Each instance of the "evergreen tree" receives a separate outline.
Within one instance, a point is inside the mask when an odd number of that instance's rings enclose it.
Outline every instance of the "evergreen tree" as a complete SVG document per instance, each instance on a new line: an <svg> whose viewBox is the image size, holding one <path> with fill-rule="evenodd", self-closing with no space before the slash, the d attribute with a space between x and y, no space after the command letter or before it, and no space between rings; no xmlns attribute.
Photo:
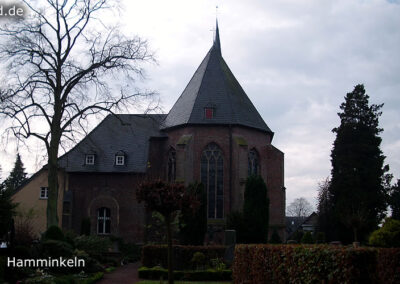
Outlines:
<svg viewBox="0 0 400 284"><path fill-rule="evenodd" d="M27 178L26 177L25 169L19 153L17 153L16 161L15 162L14 167L7 179L4 182L6 189L13 193L18 187L22 185Z"/></svg>
<svg viewBox="0 0 400 284"><path fill-rule="evenodd" d="M194 183L189 185L187 189L190 195L194 196L200 204L199 208L194 213L191 208L187 207L182 208L181 213L179 220L180 237L183 244L190 245L203 245L205 235L207 231L207 196L205 191L203 185L198 183Z"/></svg>
<svg viewBox="0 0 400 284"><path fill-rule="evenodd" d="M393 186L392 191L390 197L390 204L392 211L392 219L399 220L400 220L400 180L397 180L397 184Z"/></svg>
<svg viewBox="0 0 400 284"><path fill-rule="evenodd" d="M1 238L11 230L12 223L12 219L15 214L15 208L17 205L12 202L11 197L11 191L6 189L4 183L0 183L0 238ZM0 168L0 174L1 172L1 166Z"/></svg>
<svg viewBox="0 0 400 284"><path fill-rule="evenodd" d="M383 104L379 105L369 105L369 97L365 92L364 85L357 85L352 92L346 95L345 102L340 105L342 112L338 113L341 120L340 126L332 130L336 135L331 155L332 169L332 177L329 189L329 196L332 206L329 219L331 228L330 232L335 232L335 235L328 236L330 239L335 238L347 243L352 241L365 240L368 234L375 230L383 218L386 208L387 193L383 183L384 174L389 168L383 164L385 158L380 148L381 140L379 134L384 130L379 128L379 118Z"/></svg>
<svg viewBox="0 0 400 284"><path fill-rule="evenodd" d="M269 200L267 196L267 188L265 183L261 176L250 176L246 182L244 197L243 216L244 224L246 224L245 242L250 243L265 243L268 241L269 209Z"/></svg>

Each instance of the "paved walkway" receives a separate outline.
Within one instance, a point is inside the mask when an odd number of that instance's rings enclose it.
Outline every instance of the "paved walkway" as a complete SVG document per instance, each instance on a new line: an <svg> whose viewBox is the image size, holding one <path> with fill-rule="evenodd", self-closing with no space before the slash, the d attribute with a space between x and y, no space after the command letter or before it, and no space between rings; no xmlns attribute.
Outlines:
<svg viewBox="0 0 400 284"><path fill-rule="evenodd" d="M133 284L139 282L138 273L137 271L140 266L140 265L139 261L135 263L130 263L121 267L115 268L117 269L110 273L105 273L103 279L96 283L101 284Z"/></svg>

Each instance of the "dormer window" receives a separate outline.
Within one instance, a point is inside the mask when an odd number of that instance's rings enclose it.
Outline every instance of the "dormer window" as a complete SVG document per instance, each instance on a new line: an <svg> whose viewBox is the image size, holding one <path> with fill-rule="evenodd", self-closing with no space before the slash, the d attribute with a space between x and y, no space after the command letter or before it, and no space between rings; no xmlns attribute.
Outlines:
<svg viewBox="0 0 400 284"><path fill-rule="evenodd" d="M115 165L120 166L121 166L125 165L125 156L123 155L116 155L115 158Z"/></svg>
<svg viewBox="0 0 400 284"><path fill-rule="evenodd" d="M85 164L88 165L94 165L95 159L95 155L93 154L87 154L85 157Z"/></svg>
<svg viewBox="0 0 400 284"><path fill-rule="evenodd" d="M206 107L204 110L204 115L205 119L213 119L215 114L215 109L211 107Z"/></svg>

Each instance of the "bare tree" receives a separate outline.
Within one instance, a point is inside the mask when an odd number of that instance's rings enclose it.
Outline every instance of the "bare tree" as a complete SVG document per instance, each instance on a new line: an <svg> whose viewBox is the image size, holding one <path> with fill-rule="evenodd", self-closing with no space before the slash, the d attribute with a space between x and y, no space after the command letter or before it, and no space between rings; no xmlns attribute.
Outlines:
<svg viewBox="0 0 400 284"><path fill-rule="evenodd" d="M113 113L132 104L144 96L152 95L148 93L142 93L132 86L135 77L143 77L143 63L154 60L153 55L148 49L147 42L138 37L128 38L121 34L117 27L106 26L100 19L103 13L112 7L110 0L57 0L35 1L22 0L29 10L29 16L22 20L8 23L0 27L0 57L7 68L7 73L2 75L2 90L0 94L0 114L10 119L11 126L7 129L22 141L33 136L43 141L47 151L49 193L47 211L47 226L58 225L57 210L58 186L58 175L57 160L61 144L73 140L77 130L86 128L88 116L109 112ZM113 92L116 86L119 90Z"/></svg>
<svg viewBox="0 0 400 284"><path fill-rule="evenodd" d="M301 197L302 198L296 198L287 208L287 216L305 217L310 215L311 214L313 210L311 205L305 198Z"/></svg>

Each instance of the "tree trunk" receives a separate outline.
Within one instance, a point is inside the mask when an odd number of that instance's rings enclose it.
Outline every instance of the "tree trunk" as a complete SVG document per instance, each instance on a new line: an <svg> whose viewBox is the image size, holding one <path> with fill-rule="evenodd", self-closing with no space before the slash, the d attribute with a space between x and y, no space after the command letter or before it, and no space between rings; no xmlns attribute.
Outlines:
<svg viewBox="0 0 400 284"><path fill-rule="evenodd" d="M60 139L60 134L61 130L56 127L56 129L52 129L52 135L48 152L48 189L47 212L47 228L53 225L57 226L59 225L58 220L58 175L58 151Z"/></svg>
<svg viewBox="0 0 400 284"><path fill-rule="evenodd" d="M165 216L165 218L167 233L168 253L168 282L169 284L173 284L174 283L173 276L173 259L172 242L171 223L171 216L169 215L167 216Z"/></svg>
<svg viewBox="0 0 400 284"><path fill-rule="evenodd" d="M358 242L358 238L357 229L356 227L353 228L354 238L354 242Z"/></svg>

